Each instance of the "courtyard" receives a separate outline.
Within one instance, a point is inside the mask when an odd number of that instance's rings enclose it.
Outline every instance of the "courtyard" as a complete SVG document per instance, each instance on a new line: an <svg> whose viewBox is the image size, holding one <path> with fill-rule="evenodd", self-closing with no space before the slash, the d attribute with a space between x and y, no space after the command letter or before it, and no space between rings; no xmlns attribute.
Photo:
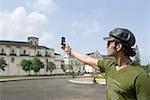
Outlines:
<svg viewBox="0 0 150 100"><path fill-rule="evenodd" d="M72 83L68 81L71 78L58 78L56 79L46 79L30 80L12 81L4 82L0 82L0 100L105 100L105 87L104 85L96 84L80 84Z"/></svg>

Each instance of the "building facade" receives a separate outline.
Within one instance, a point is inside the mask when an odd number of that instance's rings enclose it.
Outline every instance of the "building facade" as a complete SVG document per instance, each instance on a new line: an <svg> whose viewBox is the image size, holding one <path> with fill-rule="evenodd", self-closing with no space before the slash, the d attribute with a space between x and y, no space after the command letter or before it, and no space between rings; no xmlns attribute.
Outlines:
<svg viewBox="0 0 150 100"><path fill-rule="evenodd" d="M95 52L87 53L87 55L99 60L109 59L113 59L113 57L110 57L106 55L102 55L97 49ZM95 69L88 65L86 65L85 68L86 72L90 73L94 73L97 72Z"/></svg>
<svg viewBox="0 0 150 100"><path fill-rule="evenodd" d="M66 72L72 72L79 73L77 72L81 73L85 73L85 64L84 64L75 58L67 54L66 53L63 57L64 65L65 68L64 68Z"/></svg>
<svg viewBox="0 0 150 100"><path fill-rule="evenodd" d="M67 65L70 65L70 63L73 67L71 71L72 71L73 69L74 72L89 73L93 73L97 72L95 69L88 65L82 63L76 59L71 56L68 56L66 53L63 57L64 63L65 63L67 72L69 72L70 70ZM87 55L100 60L107 59L112 59L112 57L107 57L109 56L100 54L98 50L94 51L96 52L87 53L86 55Z"/></svg>
<svg viewBox="0 0 150 100"><path fill-rule="evenodd" d="M1 40L0 43L0 58L2 58L6 60L7 66L5 67L5 71L2 71L1 69L0 73L1 77L3 75L26 75L28 74L24 71L22 69L20 65L22 59L30 59L37 58L44 63L45 67L39 71L41 72L37 73L41 75L45 74L49 74L50 73L46 71L46 66L49 61L53 62L56 66L56 70L54 70L53 74L60 74L64 73L62 69L61 68L61 55L56 53L54 49L39 45L39 39L35 37L28 37L28 41L27 42L13 41L9 41ZM35 73L31 71L31 74L35 74Z"/></svg>

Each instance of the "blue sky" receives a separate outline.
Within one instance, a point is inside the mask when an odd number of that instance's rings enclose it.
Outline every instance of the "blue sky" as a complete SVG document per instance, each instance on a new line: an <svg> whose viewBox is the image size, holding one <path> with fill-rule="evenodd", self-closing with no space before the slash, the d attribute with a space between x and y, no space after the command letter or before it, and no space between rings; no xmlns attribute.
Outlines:
<svg viewBox="0 0 150 100"><path fill-rule="evenodd" d="M8 40L23 41L27 41L27 36L35 36L39 38L40 45L44 45L50 48L54 48L57 53L63 54L62 50L61 50L59 45L61 36L66 36L66 41L70 44L72 48L74 48L79 51L85 53L93 52L98 49L101 54L106 54L106 43L103 39L103 37L107 36L109 32L114 28L118 27L127 28L133 32L136 38L136 43L138 46L140 51L142 64L147 64L150 59L150 49L149 51L150 44L149 40L150 36L149 29L149 0L0 0L0 40Z"/></svg>

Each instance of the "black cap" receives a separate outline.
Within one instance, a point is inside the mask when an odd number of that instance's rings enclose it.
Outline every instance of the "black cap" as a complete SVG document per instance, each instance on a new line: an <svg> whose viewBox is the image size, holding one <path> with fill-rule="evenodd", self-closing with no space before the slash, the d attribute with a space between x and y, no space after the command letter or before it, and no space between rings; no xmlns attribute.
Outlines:
<svg viewBox="0 0 150 100"><path fill-rule="evenodd" d="M131 31L127 30L129 29L121 28L117 28L113 29L113 30L109 32L109 37L105 37L104 40L109 41L118 40L130 46L134 46L135 42L136 41L134 36Z"/></svg>

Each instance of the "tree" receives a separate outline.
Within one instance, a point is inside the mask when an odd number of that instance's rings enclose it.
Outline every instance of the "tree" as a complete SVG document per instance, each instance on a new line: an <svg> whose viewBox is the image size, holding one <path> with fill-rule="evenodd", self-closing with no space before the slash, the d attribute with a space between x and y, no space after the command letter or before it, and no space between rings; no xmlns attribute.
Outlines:
<svg viewBox="0 0 150 100"><path fill-rule="evenodd" d="M141 60L140 59L140 53L137 45L136 44L135 50L136 54L134 58L135 59L134 62L139 65L140 65Z"/></svg>
<svg viewBox="0 0 150 100"><path fill-rule="evenodd" d="M45 64L44 66L43 62L41 62L38 58L34 58L32 61L32 68L33 70L36 74L37 76L37 72L39 72L41 68L44 68Z"/></svg>
<svg viewBox="0 0 150 100"><path fill-rule="evenodd" d="M146 65L141 66L146 72L150 72L150 67L149 63Z"/></svg>
<svg viewBox="0 0 150 100"><path fill-rule="evenodd" d="M56 69L56 65L52 62L50 60L47 64L47 71L50 71L50 75L51 75L53 70Z"/></svg>
<svg viewBox="0 0 150 100"><path fill-rule="evenodd" d="M22 59L21 64L22 69L27 73L28 72L29 72L28 76L29 74L30 76L30 72L32 69L32 61L30 60Z"/></svg>
<svg viewBox="0 0 150 100"><path fill-rule="evenodd" d="M7 65L6 61L2 58L0 60L0 69L4 71L5 71L5 68Z"/></svg>

